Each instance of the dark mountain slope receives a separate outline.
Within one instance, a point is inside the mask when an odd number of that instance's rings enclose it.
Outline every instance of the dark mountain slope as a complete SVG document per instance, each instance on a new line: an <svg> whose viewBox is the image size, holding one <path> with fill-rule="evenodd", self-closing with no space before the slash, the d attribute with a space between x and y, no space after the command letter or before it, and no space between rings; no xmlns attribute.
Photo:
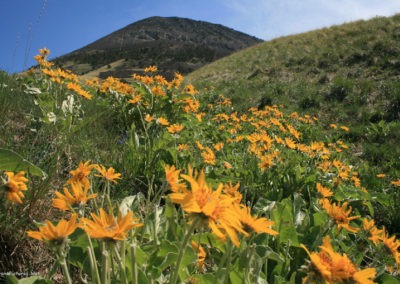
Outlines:
<svg viewBox="0 0 400 284"><path fill-rule="evenodd" d="M208 63L242 49L261 42L261 40L218 24L175 17L166 18L162 17L152 17L134 23L108 35L76 51L56 59L58 64L77 73L84 74L98 75L102 77L112 76L126 78L150 65L157 65L163 75L169 76L176 72L186 74Z"/></svg>

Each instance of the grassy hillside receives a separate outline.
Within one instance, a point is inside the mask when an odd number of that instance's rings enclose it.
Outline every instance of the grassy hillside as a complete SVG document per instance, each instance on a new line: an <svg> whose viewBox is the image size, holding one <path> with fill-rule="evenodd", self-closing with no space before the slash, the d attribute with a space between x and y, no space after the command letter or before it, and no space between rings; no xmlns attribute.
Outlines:
<svg viewBox="0 0 400 284"><path fill-rule="evenodd" d="M354 153L371 162L382 166L387 170L400 169L400 147L397 146L400 139L400 86L399 82L400 72L400 14L389 18L376 18L366 21L360 21L301 34L280 38L254 46L217 61L195 71L186 77L187 81L194 83L198 88L213 85L216 90L230 97L239 110L262 104L276 104L283 105L290 111L313 114L326 123L345 124L351 129L347 137L355 143Z"/></svg>

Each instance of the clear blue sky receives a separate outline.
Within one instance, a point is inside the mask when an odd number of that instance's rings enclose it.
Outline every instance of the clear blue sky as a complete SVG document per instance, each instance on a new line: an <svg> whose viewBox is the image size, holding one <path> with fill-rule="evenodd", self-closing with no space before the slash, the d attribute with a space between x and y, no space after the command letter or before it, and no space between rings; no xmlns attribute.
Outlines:
<svg viewBox="0 0 400 284"><path fill-rule="evenodd" d="M110 33L139 20L152 16L176 16L189 18L221 24L242 32L267 40L286 35L294 34L361 19L367 19L377 16L390 16L400 12L400 0L141 0L118 0L114 1L106 0L0 0L0 69L11 73L18 72L31 66L35 63L33 58L39 48L46 47L51 50L51 58L63 55L86 45Z"/></svg>

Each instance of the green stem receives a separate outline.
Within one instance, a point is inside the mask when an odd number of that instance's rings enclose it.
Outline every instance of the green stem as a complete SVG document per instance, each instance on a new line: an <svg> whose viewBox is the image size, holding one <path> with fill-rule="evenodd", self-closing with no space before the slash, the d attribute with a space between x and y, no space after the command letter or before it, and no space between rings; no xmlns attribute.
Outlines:
<svg viewBox="0 0 400 284"><path fill-rule="evenodd" d="M233 245L229 238L227 241L227 249L222 259L221 260L215 277L213 283L223 283L227 274L229 274L230 260L232 249ZM224 276L221 280L222 269L225 265L225 264L229 258L228 266L226 267L226 271Z"/></svg>
<svg viewBox="0 0 400 284"><path fill-rule="evenodd" d="M72 282L69 272L67 264L65 258L61 259L60 260L60 265L62 269L64 276L65 283L70 284L72 284Z"/></svg>
<svg viewBox="0 0 400 284"><path fill-rule="evenodd" d="M92 281L94 281L94 283L100 284L100 276L98 271L95 257L92 245L90 240L90 246L87 247L89 258L90 263L91 267L91 273ZM88 238L90 239L89 236Z"/></svg>
<svg viewBox="0 0 400 284"><path fill-rule="evenodd" d="M64 278L65 283L70 284L72 284L72 280L70 276L68 267L67 265L65 251L64 251L67 244L65 239L62 245L58 246L58 253L57 251L58 256L58 260L60 264L61 268L63 272Z"/></svg>
<svg viewBox="0 0 400 284"><path fill-rule="evenodd" d="M106 241L105 241L103 242L102 243L102 279L101 283L105 284L108 283L109 283L109 272L108 274L109 266L109 258L108 245Z"/></svg>
<svg viewBox="0 0 400 284"><path fill-rule="evenodd" d="M187 245L195 229L200 221L200 218L196 218L192 223L190 227L185 235L183 240L179 249L179 253L177 261L176 266L170 279L170 283L173 284L177 283L179 275L180 268L181 262L183 258L184 253L186 250Z"/></svg>
<svg viewBox="0 0 400 284"><path fill-rule="evenodd" d="M113 251L115 257L116 257L118 264L119 262L120 270L121 282L127 284L128 284L125 267L125 257L123 257L122 258L118 251L117 246L116 244L113 244ZM122 247L125 248L124 243L123 241ZM122 253L123 256L125 255L125 254L124 250Z"/></svg>
<svg viewBox="0 0 400 284"><path fill-rule="evenodd" d="M137 272L136 255L136 243L134 242L132 242L130 246L131 256L131 262L132 278L133 284L137 284L138 278Z"/></svg>

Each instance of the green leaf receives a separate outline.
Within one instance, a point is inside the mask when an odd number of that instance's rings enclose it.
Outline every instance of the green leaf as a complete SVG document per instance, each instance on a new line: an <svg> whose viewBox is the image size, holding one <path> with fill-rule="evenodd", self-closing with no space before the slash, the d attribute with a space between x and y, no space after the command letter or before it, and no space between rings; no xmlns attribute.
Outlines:
<svg viewBox="0 0 400 284"><path fill-rule="evenodd" d="M386 284L399 284L400 282L400 280L399 280L396 278L386 273L381 276L383 277L380 277L381 283Z"/></svg>
<svg viewBox="0 0 400 284"><path fill-rule="evenodd" d="M242 283L242 275L240 274L235 270L229 273L229 276L231 283Z"/></svg>
<svg viewBox="0 0 400 284"><path fill-rule="evenodd" d="M290 198L282 199L282 202L277 204L271 211L271 217L275 224L274 229L279 232L279 239L281 243L286 243L289 241L291 245L295 246L299 246L298 234L295 228L295 224L293 214L293 209L292 202Z"/></svg>
<svg viewBox="0 0 400 284"><path fill-rule="evenodd" d="M262 245L258 245L260 246L256 246L255 250L260 257L270 259L275 261L279 263L283 263L284 261L284 259L277 253L273 251L270 247Z"/></svg>
<svg viewBox="0 0 400 284"><path fill-rule="evenodd" d="M18 171L23 171L27 172L32 175L43 177L47 177L47 174L39 168L30 162L26 160L18 154L10 150L0 148L0 170L17 172Z"/></svg>

